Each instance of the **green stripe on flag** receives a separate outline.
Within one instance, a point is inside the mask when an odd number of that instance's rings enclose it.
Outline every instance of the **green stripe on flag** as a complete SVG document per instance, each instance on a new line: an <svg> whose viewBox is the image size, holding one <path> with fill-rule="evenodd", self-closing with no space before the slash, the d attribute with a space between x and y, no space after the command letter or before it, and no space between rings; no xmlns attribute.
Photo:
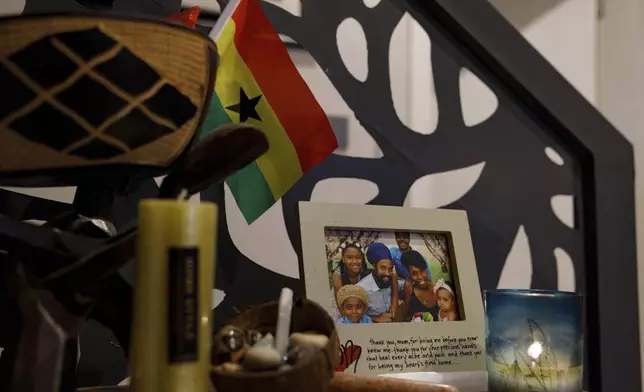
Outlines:
<svg viewBox="0 0 644 392"><path fill-rule="evenodd" d="M228 124L232 122L223 106L222 105L217 95L213 92L208 111L207 115L203 123L198 136L198 140L201 140L205 137L211 133L218 127L222 125Z"/></svg>
<svg viewBox="0 0 644 392"><path fill-rule="evenodd" d="M226 179L226 181L240 210L249 224L253 222L272 206L275 204L275 200L266 180L255 161ZM217 95L213 93L206 118L203 123L198 136L199 141L217 129L218 127L232 122Z"/></svg>
<svg viewBox="0 0 644 392"><path fill-rule="evenodd" d="M228 184L240 210L249 224L253 222L258 218L274 204L275 200L267 183L256 162L253 162L227 179L226 183Z"/></svg>

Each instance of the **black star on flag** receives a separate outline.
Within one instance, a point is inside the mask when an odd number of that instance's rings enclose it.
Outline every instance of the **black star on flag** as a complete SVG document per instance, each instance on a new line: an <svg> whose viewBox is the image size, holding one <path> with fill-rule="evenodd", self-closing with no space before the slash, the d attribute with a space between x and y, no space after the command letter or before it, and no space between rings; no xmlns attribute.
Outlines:
<svg viewBox="0 0 644 392"><path fill-rule="evenodd" d="M240 88L240 103L226 107L226 109L230 110L239 114L240 116L240 122L244 122L251 118L261 121L261 119L256 110L256 106L261 98L262 96L261 94L253 98L249 99L243 88Z"/></svg>

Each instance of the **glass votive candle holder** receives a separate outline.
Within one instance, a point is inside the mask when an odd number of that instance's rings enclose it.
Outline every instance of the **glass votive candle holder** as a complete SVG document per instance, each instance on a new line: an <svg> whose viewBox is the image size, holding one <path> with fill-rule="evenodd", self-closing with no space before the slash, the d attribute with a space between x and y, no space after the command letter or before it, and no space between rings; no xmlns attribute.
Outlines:
<svg viewBox="0 0 644 392"><path fill-rule="evenodd" d="M488 384L488 392L583 392L583 296L577 293L542 290L500 290L485 291L486 337Z"/></svg>

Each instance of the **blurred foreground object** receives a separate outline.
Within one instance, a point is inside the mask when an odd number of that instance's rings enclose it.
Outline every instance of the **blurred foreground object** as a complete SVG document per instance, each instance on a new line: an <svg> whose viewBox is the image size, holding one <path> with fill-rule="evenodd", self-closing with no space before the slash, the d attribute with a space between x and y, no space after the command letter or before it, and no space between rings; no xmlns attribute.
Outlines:
<svg viewBox="0 0 644 392"><path fill-rule="evenodd" d="M137 278L136 282L132 350L132 387L139 392L175 391L190 392L203 392L209 388L211 325L211 302L214 280L217 218L217 206L212 203L177 200L151 200L143 200L139 205L139 227L137 251Z"/></svg>

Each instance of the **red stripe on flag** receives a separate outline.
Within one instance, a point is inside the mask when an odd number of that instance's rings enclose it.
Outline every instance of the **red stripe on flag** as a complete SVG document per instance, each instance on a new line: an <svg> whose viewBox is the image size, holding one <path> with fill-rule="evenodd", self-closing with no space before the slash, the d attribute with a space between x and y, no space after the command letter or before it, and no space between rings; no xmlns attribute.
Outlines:
<svg viewBox="0 0 644 392"><path fill-rule="evenodd" d="M248 67L293 144L297 152L303 173L307 171L330 155L337 147L337 141L326 116L290 58L287 49L263 12L258 0L242 0L231 17L235 23L235 46Z"/></svg>

